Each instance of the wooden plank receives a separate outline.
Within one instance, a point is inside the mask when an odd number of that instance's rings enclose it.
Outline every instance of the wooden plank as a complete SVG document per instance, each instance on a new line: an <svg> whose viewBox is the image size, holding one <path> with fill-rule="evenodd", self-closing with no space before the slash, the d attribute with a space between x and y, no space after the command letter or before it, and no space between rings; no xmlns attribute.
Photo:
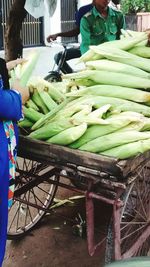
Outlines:
<svg viewBox="0 0 150 267"><path fill-rule="evenodd" d="M71 149L67 147L47 143L43 141L35 140L24 136L20 136L20 139L18 153L19 156L39 161L40 162L44 162L48 164L57 165L61 165L67 166L70 164L75 164L78 168L78 166L82 166L88 168L101 172L105 172L109 174L114 176L120 180L125 180L129 176L135 173L139 168L143 166L150 157L150 151L146 152L135 157L127 160L116 160L118 159L108 157L98 154L82 151L75 149Z"/></svg>
<svg viewBox="0 0 150 267"><path fill-rule="evenodd" d="M126 160L119 161L117 164L119 165L123 172L123 177L125 177L129 176L138 172L139 168L140 168L145 165L148 160L149 162L150 156L150 151L147 151L147 152L140 154L133 158Z"/></svg>
<svg viewBox="0 0 150 267"><path fill-rule="evenodd" d="M122 166L117 165L118 161L118 160L111 158L92 153L82 151L68 148L67 147L50 144L42 141L32 139L24 136L20 136L20 140L19 144L18 153L19 156L35 160L42 162L56 164L75 164L78 166L82 166L100 171L106 172L112 175L122 178Z"/></svg>

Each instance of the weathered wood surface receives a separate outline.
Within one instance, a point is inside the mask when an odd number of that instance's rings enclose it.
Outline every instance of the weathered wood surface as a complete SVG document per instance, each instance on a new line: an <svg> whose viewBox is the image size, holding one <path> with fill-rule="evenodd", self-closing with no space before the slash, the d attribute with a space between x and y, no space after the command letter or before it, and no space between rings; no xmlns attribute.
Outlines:
<svg viewBox="0 0 150 267"><path fill-rule="evenodd" d="M77 166L81 166L102 172L105 172L116 177L120 179L124 179L130 175L134 174L135 170L137 170L150 156L150 152L145 153L139 156L132 159L120 161L116 159L103 156L92 153L86 152L52 144L47 143L43 141L35 140L24 136L20 136L20 139L18 151L18 155L22 157L54 165L68 165L74 164Z"/></svg>

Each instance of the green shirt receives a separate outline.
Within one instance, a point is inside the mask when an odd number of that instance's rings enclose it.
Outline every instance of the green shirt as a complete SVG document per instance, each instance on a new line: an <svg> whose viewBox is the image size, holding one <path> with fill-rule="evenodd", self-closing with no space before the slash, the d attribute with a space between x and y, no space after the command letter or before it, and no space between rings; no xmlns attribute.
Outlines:
<svg viewBox="0 0 150 267"><path fill-rule="evenodd" d="M100 44L104 42L120 39L120 34L121 34L120 30L125 27L125 20L123 14L119 11L114 10L108 7L108 15L106 18L102 17L95 7L93 7L90 11L83 16L80 23L80 31L82 40L81 43L80 49L82 54L89 50L89 46L92 45L96 45Z"/></svg>

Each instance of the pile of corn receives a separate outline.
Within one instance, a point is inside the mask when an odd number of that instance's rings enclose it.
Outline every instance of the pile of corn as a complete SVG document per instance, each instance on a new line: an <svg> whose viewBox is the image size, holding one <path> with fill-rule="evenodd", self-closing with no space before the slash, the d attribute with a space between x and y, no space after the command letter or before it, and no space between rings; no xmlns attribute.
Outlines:
<svg viewBox="0 0 150 267"><path fill-rule="evenodd" d="M48 114L54 111L54 113L60 110L63 105L64 101L66 98L65 94L58 89L52 84L39 77L31 77L31 78L28 82L28 86L30 94L30 99L28 100L23 108L24 118L25 119L19 122L19 126L22 128L31 128L35 123L41 119L45 120L45 116L44 115Z"/></svg>
<svg viewBox="0 0 150 267"><path fill-rule="evenodd" d="M150 48L146 46L147 42L147 34L143 32L139 33L123 30L121 40L114 41L95 46L91 46L89 51L82 56L79 61L85 62L86 69L77 73L67 74L63 76L63 80L69 80L70 92L65 93L60 90L53 84L37 80L34 87L33 82L29 85L32 96L26 105L25 111L25 117L32 122L29 137L60 145L64 145L74 149L78 149L121 159L124 159L135 156L150 149L150 62L148 58L150 58ZM34 99L39 95L47 109L43 110L38 101ZM32 113L31 109L41 114L39 118ZM27 109L29 114L27 116ZM31 120L31 113L33 117Z"/></svg>

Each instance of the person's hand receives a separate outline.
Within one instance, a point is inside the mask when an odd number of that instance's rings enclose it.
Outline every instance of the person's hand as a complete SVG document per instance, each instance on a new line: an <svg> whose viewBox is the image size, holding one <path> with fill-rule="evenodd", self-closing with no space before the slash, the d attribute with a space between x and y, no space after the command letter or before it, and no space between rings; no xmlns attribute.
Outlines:
<svg viewBox="0 0 150 267"><path fill-rule="evenodd" d="M28 87L22 87L19 80L18 79L14 80L11 87L12 87L12 91L13 89L17 91L21 94L22 100L22 104L25 104L26 102L29 98L29 96L30 96Z"/></svg>
<svg viewBox="0 0 150 267"><path fill-rule="evenodd" d="M6 63L7 69L10 70L14 68L19 64L21 64L27 61L25 60L27 59L22 58L18 58L15 60L13 60Z"/></svg>
<svg viewBox="0 0 150 267"><path fill-rule="evenodd" d="M47 42L55 41L57 39L58 35L59 34L52 34L54 35L49 35L47 38Z"/></svg>

